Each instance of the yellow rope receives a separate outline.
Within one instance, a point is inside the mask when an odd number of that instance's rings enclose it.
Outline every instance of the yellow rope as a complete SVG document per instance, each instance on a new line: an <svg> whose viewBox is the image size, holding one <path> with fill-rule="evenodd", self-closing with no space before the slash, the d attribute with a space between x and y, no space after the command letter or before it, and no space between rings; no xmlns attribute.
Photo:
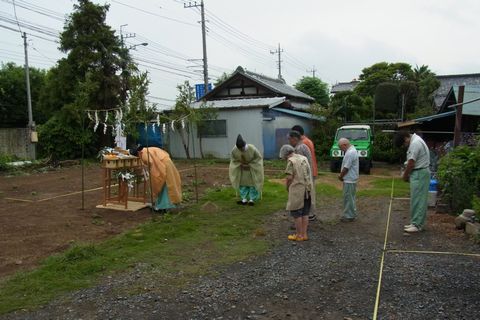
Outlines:
<svg viewBox="0 0 480 320"><path fill-rule="evenodd" d="M405 253L424 254L444 255L452 255L467 256L480 257L480 254L470 253L447 252L435 251L430 251L412 250L389 250L386 252L391 253Z"/></svg>
<svg viewBox="0 0 480 320"><path fill-rule="evenodd" d="M78 194L82 193L82 191L75 191L77 192L73 192L61 195L51 197L37 200L20 199L16 198L4 198L5 200L9 200L16 201L33 203L36 202L41 202L69 196ZM97 187L99 188L88 189L90 190L85 190L84 192L88 192L100 190L104 187ZM111 186L117 186L115 185L117 184L113 185Z"/></svg>
<svg viewBox="0 0 480 320"><path fill-rule="evenodd" d="M375 305L374 307L373 320L376 320L377 318L378 311L380 298L380 294L382 282L382 278L384 265L385 255L387 245L389 228L391 214L392 208L394 188L394 178L392 178L392 183L390 200L388 214L387 218L385 235L383 248L381 257L379 275L378 283L377 287Z"/></svg>
<svg viewBox="0 0 480 320"><path fill-rule="evenodd" d="M23 202L27 202L31 203L32 202L36 202L33 200L21 199L15 198L11 198L7 197L3 199L6 199L4 200L18 201Z"/></svg>

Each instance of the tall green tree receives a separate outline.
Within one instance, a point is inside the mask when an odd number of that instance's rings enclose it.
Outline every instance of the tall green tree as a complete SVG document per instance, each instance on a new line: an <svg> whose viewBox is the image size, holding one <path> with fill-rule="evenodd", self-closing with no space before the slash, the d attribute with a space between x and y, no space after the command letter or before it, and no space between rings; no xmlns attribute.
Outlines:
<svg viewBox="0 0 480 320"><path fill-rule="evenodd" d="M122 47L121 41L112 28L106 24L106 18L109 6L95 4L88 0L78 0L73 11L67 19L60 37L60 50L66 53L67 57L59 60L57 66L48 73L44 94L41 99L42 105L57 113L50 119L49 130L40 130L40 144L43 136L51 147L43 149L53 154L72 157L79 156L81 147L78 142L71 145L70 141L83 141L87 144L93 144L95 139L85 140L81 134L82 128L81 117L73 114L81 115L84 109L106 109L120 107L125 100L128 76L132 62L127 50ZM96 147L111 144L111 135L104 135L99 133L100 142ZM59 148L73 148L72 152L64 152Z"/></svg>
<svg viewBox="0 0 480 320"><path fill-rule="evenodd" d="M66 71L72 74L73 78L77 84L86 80L88 74L91 81L97 84L89 94L90 98L88 102L90 106L95 106L99 108L111 108L119 106L123 79L120 74L124 68L130 61L128 50L122 47L121 41L112 28L106 24L106 16L110 5L97 5L88 0L78 0L78 4L74 5L74 11L68 19L60 36L60 50L68 54L65 59L68 66Z"/></svg>
<svg viewBox="0 0 480 320"><path fill-rule="evenodd" d="M298 82L294 84L295 88L300 91L307 94L313 98L314 98L316 103L322 106L327 106L329 102L329 93L328 84L324 82L320 79L315 77L302 77Z"/></svg>
<svg viewBox="0 0 480 320"><path fill-rule="evenodd" d="M28 121L27 100L27 96L25 78L25 72L24 68L13 63L8 63L1 66L0 71L0 127L4 128L11 127L26 127ZM32 105L32 109L34 120L37 124L45 122L49 114L41 109L38 102L40 95L44 88L46 73L43 69L31 68L29 69L30 76L31 91Z"/></svg>
<svg viewBox="0 0 480 320"><path fill-rule="evenodd" d="M360 82L355 89L358 94L363 97L369 96L373 97L375 94L376 88L380 83L389 82L396 82L413 80L413 72L411 67L409 64L400 62L396 63L379 62L374 64L371 66L363 69L361 74L359 77Z"/></svg>
<svg viewBox="0 0 480 320"><path fill-rule="evenodd" d="M342 118L344 122L363 122L369 120L373 118L373 113L371 105L372 104L366 103L365 99L361 97L353 91L344 91L336 94L332 98L330 102L330 107L335 115Z"/></svg>
<svg viewBox="0 0 480 320"><path fill-rule="evenodd" d="M362 74L359 76L360 82L354 90L360 96L364 98L369 97L375 99L375 108L376 118L398 118L403 115L404 119L432 113L433 92L438 88L439 82L436 78L434 73L425 65L413 69L409 64L401 62L394 63L380 62L362 70ZM380 93L381 97L375 97L376 93ZM393 85L397 89L390 89Z"/></svg>

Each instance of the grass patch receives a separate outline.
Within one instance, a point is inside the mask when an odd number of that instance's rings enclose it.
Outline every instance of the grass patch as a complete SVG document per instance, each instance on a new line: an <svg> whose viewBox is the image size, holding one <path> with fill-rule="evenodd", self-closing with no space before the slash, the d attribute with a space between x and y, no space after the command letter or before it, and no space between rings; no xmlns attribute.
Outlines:
<svg viewBox="0 0 480 320"><path fill-rule="evenodd" d="M146 223L124 234L98 244L89 244L76 246L59 255L52 256L44 260L39 268L33 271L19 273L0 282L0 314L23 308L29 309L46 303L66 292L94 285L99 278L106 275L124 271L134 267L140 263L150 265L157 281L166 285L181 285L193 277L208 271L211 266L231 263L242 260L256 254L264 253L271 245L265 238L266 233L261 227L268 215L283 208L286 202L286 192L284 186L266 181L262 201L254 207L238 206L235 202L235 192L231 189L214 189L197 205L193 206L178 214L167 214L157 221ZM208 201L215 203L221 209L215 212L202 211L202 204Z"/></svg>
<svg viewBox="0 0 480 320"><path fill-rule="evenodd" d="M316 189L317 195L321 196L334 197L340 197L342 194L342 190L331 184L321 182L316 184Z"/></svg>
<svg viewBox="0 0 480 320"><path fill-rule="evenodd" d="M370 183L370 187L366 189L362 189L358 190L358 185L357 188L357 197L376 197L381 196L386 197L390 197L391 193L392 178L376 178ZM316 186L316 191L318 196L335 197L342 197L342 190L331 184L319 182ZM405 197L409 195L409 183L405 182L400 178L395 178L394 187L394 197Z"/></svg>
<svg viewBox="0 0 480 320"><path fill-rule="evenodd" d="M371 183L372 187L362 190L357 191L357 197L370 197L381 196L390 197L391 193L392 179L390 178L376 178ZM394 178L394 194L393 192L394 197L405 197L409 195L409 183L404 181L400 178Z"/></svg>

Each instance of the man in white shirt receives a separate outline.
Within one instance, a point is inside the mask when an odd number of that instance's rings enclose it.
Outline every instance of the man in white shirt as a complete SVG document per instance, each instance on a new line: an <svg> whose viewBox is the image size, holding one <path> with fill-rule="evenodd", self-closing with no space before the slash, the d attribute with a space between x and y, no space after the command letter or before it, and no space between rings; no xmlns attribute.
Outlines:
<svg viewBox="0 0 480 320"><path fill-rule="evenodd" d="M341 219L342 222L351 222L355 220L357 216L356 203L355 204L356 192L356 186L359 176L359 160L356 148L350 144L349 140L345 138L341 138L338 143L340 149L345 153L342 162L341 171L338 178L343 182L343 200L344 208L343 215Z"/></svg>
<svg viewBox="0 0 480 320"><path fill-rule="evenodd" d="M396 134L394 142L397 147L408 147L407 154L407 165L402 177L405 181L410 182L410 224L404 227L404 232L413 233L421 231L425 225L428 203L428 193L430 181L430 172L429 168L430 162L430 156L428 147L422 138L415 134L410 134L404 130Z"/></svg>

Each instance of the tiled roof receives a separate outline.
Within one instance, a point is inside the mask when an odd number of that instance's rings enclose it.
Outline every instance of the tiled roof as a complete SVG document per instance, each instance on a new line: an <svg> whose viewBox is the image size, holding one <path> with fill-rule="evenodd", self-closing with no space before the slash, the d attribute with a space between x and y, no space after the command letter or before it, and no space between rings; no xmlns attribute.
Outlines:
<svg viewBox="0 0 480 320"><path fill-rule="evenodd" d="M310 113L302 112L289 109L278 108L274 108L273 110L284 113L299 117L307 119L322 121L325 121L325 117L321 116L317 116Z"/></svg>
<svg viewBox="0 0 480 320"><path fill-rule="evenodd" d="M332 86L331 91L332 94L345 91L352 91L357 86L360 81L356 80L349 82L340 82Z"/></svg>
<svg viewBox="0 0 480 320"><path fill-rule="evenodd" d="M205 102L208 106L221 109L228 108L238 108L261 107L267 107L272 108L284 102L287 99L284 97L272 97L270 98L250 98L218 100L212 100ZM204 102L196 102L191 106L194 108L198 108L202 106Z"/></svg>
<svg viewBox="0 0 480 320"><path fill-rule="evenodd" d="M271 78L266 76L249 71L239 71L254 81L258 82L258 83L262 84L273 91L278 93L284 95L301 98L311 101L314 101L314 99L308 95L286 84L283 80Z"/></svg>
<svg viewBox="0 0 480 320"><path fill-rule="evenodd" d="M440 87L433 93L435 105L438 109L442 105L449 92L452 87L463 85L480 85L480 73L475 73L473 74L468 74L446 75L438 75L437 78L440 82Z"/></svg>

